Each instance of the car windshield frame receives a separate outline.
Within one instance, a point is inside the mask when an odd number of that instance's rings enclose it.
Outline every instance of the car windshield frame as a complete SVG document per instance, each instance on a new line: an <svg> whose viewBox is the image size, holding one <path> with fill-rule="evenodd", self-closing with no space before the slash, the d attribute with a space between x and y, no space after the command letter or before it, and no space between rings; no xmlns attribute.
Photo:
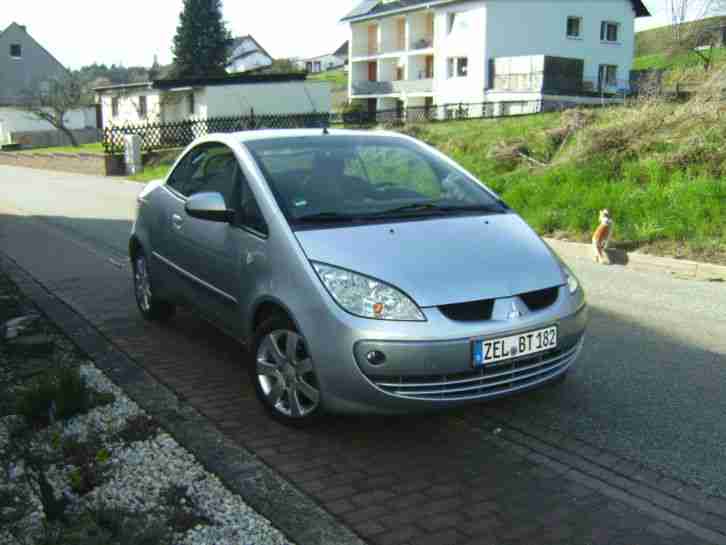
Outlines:
<svg viewBox="0 0 726 545"><path fill-rule="evenodd" d="M464 215L482 215L511 213L511 209L493 192L453 161L444 159L412 140L388 135L348 135L323 134L252 139L243 143L261 172L286 220L293 230L343 227L354 225L432 219ZM388 182L378 183L372 180L360 152L377 148L390 152L403 151L411 155L408 166L417 160L422 162L417 168L430 169L431 181L441 193L438 199L409 190L407 197L373 200L367 196L358 208L314 207L299 214L292 206L307 207L307 198L295 199L283 181L283 176L299 171L291 170L274 173L267 159L279 160L309 153L313 154L313 163L305 181L295 178L293 183L304 186L316 172L315 160L321 154L334 163L347 160L360 161L362 177L341 175L336 179L340 186L336 191L344 191L343 179L353 178L366 184L365 190L374 189L385 197L388 185L401 192L407 189ZM452 186L459 194L458 200L442 197L446 188L447 196ZM377 210L372 204L380 204ZM300 176L306 177L300 169ZM470 200L463 200L462 195Z"/></svg>

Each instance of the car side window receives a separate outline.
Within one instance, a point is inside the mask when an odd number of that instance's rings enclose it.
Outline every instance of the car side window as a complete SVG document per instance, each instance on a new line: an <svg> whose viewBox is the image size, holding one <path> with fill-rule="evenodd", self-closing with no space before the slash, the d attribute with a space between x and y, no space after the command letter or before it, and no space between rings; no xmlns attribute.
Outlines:
<svg viewBox="0 0 726 545"><path fill-rule="evenodd" d="M246 227L266 236L269 232L267 225L260 209L252 192L241 166L237 171L237 184L240 198L239 205L238 222L241 226Z"/></svg>
<svg viewBox="0 0 726 545"><path fill-rule="evenodd" d="M197 193L204 192L217 192L222 194L229 208L233 208L235 200L235 180L238 167L236 158L232 150L223 144L213 143L201 145L195 149L191 150L179 164L170 177L168 185L185 197L190 197Z"/></svg>

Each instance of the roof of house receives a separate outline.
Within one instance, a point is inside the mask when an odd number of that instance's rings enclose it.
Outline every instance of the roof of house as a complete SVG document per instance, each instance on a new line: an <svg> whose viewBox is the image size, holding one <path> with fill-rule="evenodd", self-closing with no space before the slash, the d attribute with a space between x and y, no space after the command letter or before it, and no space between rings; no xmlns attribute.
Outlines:
<svg viewBox="0 0 726 545"><path fill-rule="evenodd" d="M385 3L378 0L362 0L351 12L341 19L341 21L350 21L358 19L364 19L382 15L422 8L428 5L432 5L448 3L461 0L397 0ZM636 13L636 17L647 16L651 15L642 0L630 0Z"/></svg>
<svg viewBox="0 0 726 545"><path fill-rule="evenodd" d="M337 56L347 57L349 53L349 41L346 40L333 54Z"/></svg>
<svg viewBox="0 0 726 545"><path fill-rule="evenodd" d="M49 56L53 60L65 69L64 65L51 53L47 49L31 36L27 29L26 25L21 25L15 22L13 22L0 32L0 38L9 30L15 26L25 32L29 39L34 43Z"/></svg>
<svg viewBox="0 0 726 545"><path fill-rule="evenodd" d="M97 87L92 90L99 92L127 89L147 88L152 89L166 90L178 88L189 88L210 86L235 85L265 83L279 83L301 81L305 81L307 76L305 73L257 74L242 73L219 77L210 77L171 79L164 79L138 83L116 85Z"/></svg>
<svg viewBox="0 0 726 545"><path fill-rule="evenodd" d="M230 65L234 61L245 57L257 52L259 52L265 55L272 60L274 60L272 56L257 42L251 34L234 38L230 44L229 49L229 61ZM248 40L254 42L257 49L246 51L238 55L234 55L235 50L243 43Z"/></svg>

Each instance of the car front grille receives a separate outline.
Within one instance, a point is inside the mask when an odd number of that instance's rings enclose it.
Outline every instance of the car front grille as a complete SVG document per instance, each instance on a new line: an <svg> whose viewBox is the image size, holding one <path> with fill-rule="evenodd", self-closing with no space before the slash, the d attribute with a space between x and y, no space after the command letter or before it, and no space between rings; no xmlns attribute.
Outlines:
<svg viewBox="0 0 726 545"><path fill-rule="evenodd" d="M447 375L368 377L378 388L391 395L404 398L428 401L449 401L483 399L506 394L544 382L564 371L572 364L582 345L581 341L575 346L565 350L559 349L508 361L463 373Z"/></svg>
<svg viewBox="0 0 726 545"><path fill-rule="evenodd" d="M535 291L519 295L519 296L524 302L526 304L530 311L536 311L543 310L554 304L558 297L559 293L559 286L547 289Z"/></svg>
<svg viewBox="0 0 726 545"><path fill-rule="evenodd" d="M489 299L457 304L444 305L438 307L442 314L451 320L464 322L490 320L492 315L495 299Z"/></svg>
<svg viewBox="0 0 726 545"><path fill-rule="evenodd" d="M445 316L452 321L465 322L484 321L491 320L495 302L495 299L487 299L461 303L438 306L439 311ZM559 292L559 287L550 288L529 292L518 295L526 305L528 309L532 312L543 310L554 304L558 298Z"/></svg>

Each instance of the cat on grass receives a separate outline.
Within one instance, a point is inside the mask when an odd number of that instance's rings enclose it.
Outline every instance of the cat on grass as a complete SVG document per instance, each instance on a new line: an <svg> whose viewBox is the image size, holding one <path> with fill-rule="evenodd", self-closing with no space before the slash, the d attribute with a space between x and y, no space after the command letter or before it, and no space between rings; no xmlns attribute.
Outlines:
<svg viewBox="0 0 726 545"><path fill-rule="evenodd" d="M610 261L606 252L613 230L613 222L607 209L602 209L599 214L599 224L592 237L593 257L595 262L609 265Z"/></svg>

